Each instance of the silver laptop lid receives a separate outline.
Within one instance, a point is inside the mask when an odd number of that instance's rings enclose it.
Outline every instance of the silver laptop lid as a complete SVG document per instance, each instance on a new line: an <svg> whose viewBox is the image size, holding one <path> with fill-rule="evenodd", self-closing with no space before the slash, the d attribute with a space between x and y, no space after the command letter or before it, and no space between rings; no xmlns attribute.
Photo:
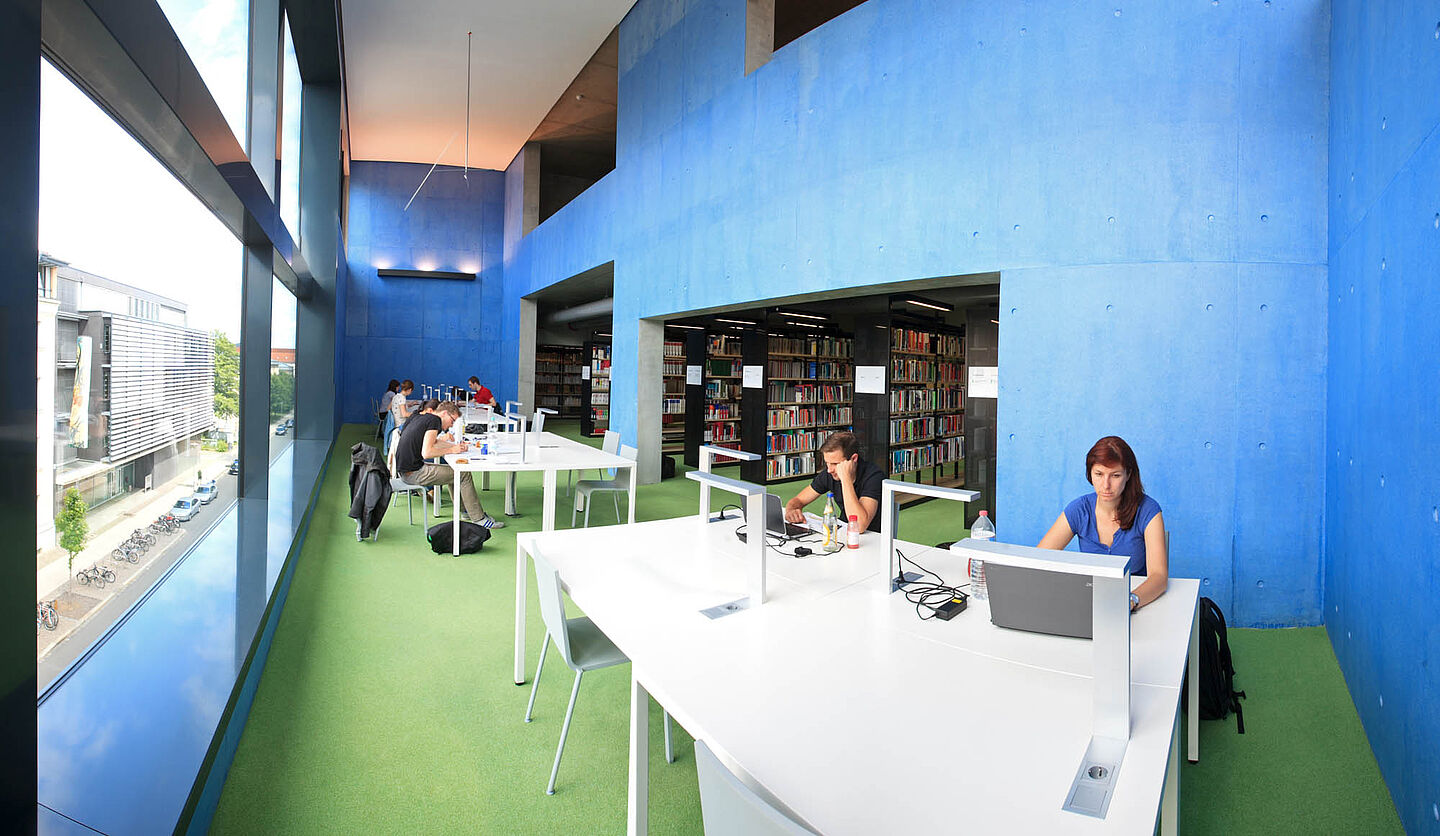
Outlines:
<svg viewBox="0 0 1440 836"><path fill-rule="evenodd" d="M984 566L992 623L1001 627L1048 634L1090 639L1093 631L1093 579L1087 575L1055 572L988 562Z"/></svg>

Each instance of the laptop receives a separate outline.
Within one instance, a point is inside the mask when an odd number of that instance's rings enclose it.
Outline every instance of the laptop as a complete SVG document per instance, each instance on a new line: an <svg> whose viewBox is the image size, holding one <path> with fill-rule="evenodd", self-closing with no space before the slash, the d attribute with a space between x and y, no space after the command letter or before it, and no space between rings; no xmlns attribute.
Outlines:
<svg viewBox="0 0 1440 836"><path fill-rule="evenodd" d="M1092 578L1087 575L1055 572L988 562L984 566L992 623L1000 627L1054 635L1091 639L1093 630L1092 614L1093 610Z"/></svg>
<svg viewBox="0 0 1440 836"><path fill-rule="evenodd" d="M783 505L778 495L767 493L765 497L766 527L767 533L780 536L789 539L802 537L815 533L806 526L788 523L784 518L784 512Z"/></svg>

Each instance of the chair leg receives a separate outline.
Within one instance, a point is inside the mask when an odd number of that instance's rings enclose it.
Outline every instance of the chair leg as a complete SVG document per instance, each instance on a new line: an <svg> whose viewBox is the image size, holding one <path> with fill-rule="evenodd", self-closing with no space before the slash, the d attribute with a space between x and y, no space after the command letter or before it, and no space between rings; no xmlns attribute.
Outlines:
<svg viewBox="0 0 1440 836"><path fill-rule="evenodd" d="M560 739L546 794L552 796L555 792L555 785L559 767L570 725L583 673L577 670L568 707Z"/></svg>
<svg viewBox="0 0 1440 836"><path fill-rule="evenodd" d="M413 506L414 491L407 491L407 510L409 523L412 527L414 523ZM423 507L423 498L422 501L422 519L424 514Z"/></svg>
<svg viewBox="0 0 1440 836"><path fill-rule="evenodd" d="M571 528L575 528L576 515L578 508L578 501L579 499L577 495L576 503L572 503L572 513Z"/></svg>
<svg viewBox="0 0 1440 836"><path fill-rule="evenodd" d="M584 527L588 529L589 521L589 515L593 502L593 493L587 501L586 504L584 522Z"/></svg>
<svg viewBox="0 0 1440 836"><path fill-rule="evenodd" d="M667 763L675 763L672 742L672 725L670 716L666 710L663 713L665 752L665 758Z"/></svg>
<svg viewBox="0 0 1440 836"><path fill-rule="evenodd" d="M527 724L532 721L532 716L533 706L538 689L538 684L540 680L549 644L550 635L547 631L542 639L542 648L533 684L532 689L524 720Z"/></svg>
<svg viewBox="0 0 1440 836"><path fill-rule="evenodd" d="M621 519L620 511L618 503L618 492L612 492L612 499L614 503L616 519L617 524L620 523Z"/></svg>

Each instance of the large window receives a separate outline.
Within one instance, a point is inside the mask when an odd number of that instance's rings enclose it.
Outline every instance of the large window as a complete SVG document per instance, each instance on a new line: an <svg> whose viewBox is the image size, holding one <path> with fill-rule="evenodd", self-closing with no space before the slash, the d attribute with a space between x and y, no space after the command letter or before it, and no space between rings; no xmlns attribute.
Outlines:
<svg viewBox="0 0 1440 836"><path fill-rule="evenodd" d="M288 445L294 434L296 362L297 304L295 297L279 279L272 277L272 305L270 379L270 420L273 427L271 437L272 460Z"/></svg>
<svg viewBox="0 0 1440 836"><path fill-rule="evenodd" d="M300 205L299 201L301 168L301 115L303 88L287 14L284 18L283 33L283 68L282 72L280 174L279 204L281 217L297 247L300 241Z"/></svg>
<svg viewBox="0 0 1440 836"><path fill-rule="evenodd" d="M127 608L136 591L154 584L194 539L193 533L218 515L237 495L230 465L237 458L239 378L235 344L240 342L240 244L222 223L125 131L50 64L42 61L38 321L37 403L40 414L37 444L37 595L57 604L60 625L37 636L37 661L42 686L80 654ZM199 495L199 504L179 534L149 532L149 524ZM85 538L66 536L83 516ZM78 574L95 566L104 584ZM190 517L188 505L176 514Z"/></svg>
<svg viewBox="0 0 1440 836"><path fill-rule="evenodd" d="M245 146L246 128L246 95L248 80L247 63L249 43L249 1L245 0L157 0L160 6L220 108L241 146Z"/></svg>

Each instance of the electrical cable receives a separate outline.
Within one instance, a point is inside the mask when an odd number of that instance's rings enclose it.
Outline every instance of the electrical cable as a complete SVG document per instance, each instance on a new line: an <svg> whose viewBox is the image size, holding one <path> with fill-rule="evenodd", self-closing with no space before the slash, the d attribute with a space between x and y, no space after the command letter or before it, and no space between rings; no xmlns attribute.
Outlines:
<svg viewBox="0 0 1440 836"><path fill-rule="evenodd" d="M904 584L901 588L909 602L915 605L917 617L922 621L936 618L937 608L952 600L968 601L968 594L960 591L970 585L968 583L955 586L948 585L939 574L925 568L912 559L907 557L897 548L895 552L901 563L908 563L920 571L923 576L934 576L935 582L914 581ZM903 577L903 564L900 572Z"/></svg>

